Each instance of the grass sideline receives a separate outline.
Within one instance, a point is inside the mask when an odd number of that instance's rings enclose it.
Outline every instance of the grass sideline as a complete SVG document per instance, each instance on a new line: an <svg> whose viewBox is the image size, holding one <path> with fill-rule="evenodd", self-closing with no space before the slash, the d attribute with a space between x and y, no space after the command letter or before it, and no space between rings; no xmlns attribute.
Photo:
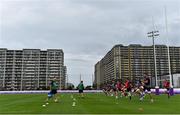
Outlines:
<svg viewBox="0 0 180 115"><path fill-rule="evenodd" d="M162 95L158 96L154 95L154 99L155 99L154 103L150 103L150 100L147 94L144 101L140 102L137 96L133 97L131 101L130 100L125 98L125 97L117 99L114 98L116 97L108 97L101 93L87 93L84 99L80 98L79 98L78 94L73 94L58 94L60 98L60 102L56 103L50 100L49 105L45 106L47 107L42 107L43 104L45 104L45 100L47 96L47 94L1 94L0 97L0 114L180 114L180 95L177 95L173 96L169 99L168 100L166 95ZM73 107L71 103L75 102L76 106Z"/></svg>

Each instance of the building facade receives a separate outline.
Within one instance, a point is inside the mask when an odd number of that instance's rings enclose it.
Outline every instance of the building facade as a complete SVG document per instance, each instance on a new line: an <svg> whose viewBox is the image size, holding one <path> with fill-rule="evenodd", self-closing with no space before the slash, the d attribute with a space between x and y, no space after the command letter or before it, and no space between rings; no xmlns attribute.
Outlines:
<svg viewBox="0 0 180 115"><path fill-rule="evenodd" d="M0 51L0 90L32 90L43 89L47 89L49 86L50 81L51 81L55 76L58 82L59 88L64 88L65 84L66 68L64 65L64 55L63 50L59 49L49 49L45 50L35 49L12 50L5 49L1 48Z"/></svg>
<svg viewBox="0 0 180 115"><path fill-rule="evenodd" d="M151 75L152 84L150 85L154 86L155 85L155 81L154 76L155 76L154 67L153 46L144 46L137 44L132 44L128 46L124 46L120 44L121 45L116 45L98 62L95 66L95 83L99 88L101 84L103 84L109 82L113 79L124 79L128 78L134 81L138 80L142 78L144 73L147 73L150 77ZM169 74L168 72L169 68L168 67L168 63L167 46L163 45L156 45L156 50L155 48L156 54L156 64L157 68L158 84L160 85L162 84L162 80L161 76ZM180 47L170 47L171 72L174 73L180 73Z"/></svg>

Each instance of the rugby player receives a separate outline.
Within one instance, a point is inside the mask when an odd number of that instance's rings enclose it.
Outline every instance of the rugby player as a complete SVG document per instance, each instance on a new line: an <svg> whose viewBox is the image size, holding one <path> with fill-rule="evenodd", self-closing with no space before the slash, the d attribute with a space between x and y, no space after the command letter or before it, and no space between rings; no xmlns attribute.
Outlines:
<svg viewBox="0 0 180 115"><path fill-rule="evenodd" d="M132 96L131 92L132 94L131 90L132 92L132 86L133 88L132 84L129 79L126 79L125 86L125 90L126 88L127 95L131 101Z"/></svg>
<svg viewBox="0 0 180 115"><path fill-rule="evenodd" d="M50 93L48 93L48 97L46 101L49 101L50 98L54 99L55 102L58 102L57 94L58 86L56 82L56 78L53 78L53 79L50 84ZM50 95L50 96L49 97L49 95Z"/></svg>
<svg viewBox="0 0 180 115"><path fill-rule="evenodd" d="M79 93L80 97L84 98L83 89L84 91L84 86L83 81L81 81L78 86Z"/></svg>
<svg viewBox="0 0 180 115"><path fill-rule="evenodd" d="M150 97L150 101L153 102L155 101L153 99L151 93L150 80L149 76L146 74L144 74L144 79L142 84L144 85L143 88L144 86L144 90L145 94L147 90L147 92Z"/></svg>
<svg viewBox="0 0 180 115"><path fill-rule="evenodd" d="M169 91L170 89L170 82L169 81L165 79L163 83L163 86L166 90L166 92L165 92L168 96L168 100L170 97Z"/></svg>

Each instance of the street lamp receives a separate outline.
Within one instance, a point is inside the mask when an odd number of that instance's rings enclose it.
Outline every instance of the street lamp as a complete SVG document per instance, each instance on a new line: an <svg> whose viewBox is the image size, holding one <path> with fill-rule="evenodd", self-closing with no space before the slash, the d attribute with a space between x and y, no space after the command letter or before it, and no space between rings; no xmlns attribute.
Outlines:
<svg viewBox="0 0 180 115"><path fill-rule="evenodd" d="M156 95L159 95L159 88L157 80L157 73L156 60L156 54L155 45L154 38L157 36L159 36L158 32L159 34L159 31L152 31L147 33L148 35L148 37L152 38L153 44L153 48L154 62L154 71L155 79L156 83L155 81L156 85L155 83L156 87L155 85L156 92Z"/></svg>

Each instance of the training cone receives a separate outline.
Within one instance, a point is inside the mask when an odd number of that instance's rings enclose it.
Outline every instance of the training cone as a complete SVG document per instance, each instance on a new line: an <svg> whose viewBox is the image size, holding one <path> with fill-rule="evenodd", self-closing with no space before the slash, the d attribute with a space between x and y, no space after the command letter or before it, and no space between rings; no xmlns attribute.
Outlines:
<svg viewBox="0 0 180 115"><path fill-rule="evenodd" d="M76 104L74 101L72 105L73 107L77 105Z"/></svg>
<svg viewBox="0 0 180 115"><path fill-rule="evenodd" d="M42 107L46 107L46 105L42 105Z"/></svg>
<svg viewBox="0 0 180 115"><path fill-rule="evenodd" d="M145 110L142 108L138 108L139 111L143 112Z"/></svg>

